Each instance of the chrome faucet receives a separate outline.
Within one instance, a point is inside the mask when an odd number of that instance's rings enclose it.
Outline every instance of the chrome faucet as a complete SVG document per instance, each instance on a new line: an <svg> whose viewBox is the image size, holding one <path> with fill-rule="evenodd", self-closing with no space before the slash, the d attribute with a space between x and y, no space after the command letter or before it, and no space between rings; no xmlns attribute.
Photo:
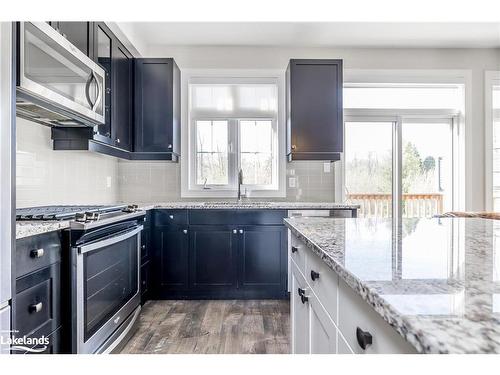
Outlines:
<svg viewBox="0 0 500 375"><path fill-rule="evenodd" d="M238 202L241 202L242 198L246 196L246 194L241 194L241 186L243 183L243 173L241 167L238 173L238 198L237 196Z"/></svg>

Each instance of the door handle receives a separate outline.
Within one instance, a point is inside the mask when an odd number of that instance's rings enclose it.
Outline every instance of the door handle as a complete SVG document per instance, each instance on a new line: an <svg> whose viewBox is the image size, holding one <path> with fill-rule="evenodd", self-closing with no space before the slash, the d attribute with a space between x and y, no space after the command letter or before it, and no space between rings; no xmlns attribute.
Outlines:
<svg viewBox="0 0 500 375"><path fill-rule="evenodd" d="M85 88L85 92L87 101L93 111L94 111L101 100L101 87L93 71L91 71L87 80ZM97 88L97 96L94 102L92 100L90 96L90 87L93 81L94 81Z"/></svg>

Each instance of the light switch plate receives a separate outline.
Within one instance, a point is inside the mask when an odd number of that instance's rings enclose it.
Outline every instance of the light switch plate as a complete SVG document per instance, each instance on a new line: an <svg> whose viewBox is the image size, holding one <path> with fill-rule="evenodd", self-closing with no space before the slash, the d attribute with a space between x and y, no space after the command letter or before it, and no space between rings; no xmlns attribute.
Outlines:
<svg viewBox="0 0 500 375"><path fill-rule="evenodd" d="M296 186L296 179L294 177L290 177L289 180L289 187L291 188L295 188Z"/></svg>
<svg viewBox="0 0 500 375"><path fill-rule="evenodd" d="M289 175L294 176L295 174L295 169L289 169Z"/></svg>
<svg viewBox="0 0 500 375"><path fill-rule="evenodd" d="M331 171L331 163L329 162L325 162L323 165L323 169L324 173L330 173Z"/></svg>

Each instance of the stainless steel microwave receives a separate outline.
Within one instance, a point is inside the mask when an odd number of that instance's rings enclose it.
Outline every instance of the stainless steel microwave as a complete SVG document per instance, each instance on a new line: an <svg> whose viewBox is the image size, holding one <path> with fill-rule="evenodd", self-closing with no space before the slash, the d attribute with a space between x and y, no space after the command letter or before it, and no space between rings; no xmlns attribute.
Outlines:
<svg viewBox="0 0 500 375"><path fill-rule="evenodd" d="M49 126L94 126L105 123L105 72L103 68L93 61L70 42L45 22L20 22L18 28L17 84L16 97L16 115Z"/></svg>

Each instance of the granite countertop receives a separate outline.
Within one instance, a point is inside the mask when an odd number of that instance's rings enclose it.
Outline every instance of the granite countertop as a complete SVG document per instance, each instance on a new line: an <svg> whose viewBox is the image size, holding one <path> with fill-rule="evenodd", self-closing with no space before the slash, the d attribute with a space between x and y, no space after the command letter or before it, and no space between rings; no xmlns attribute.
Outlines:
<svg viewBox="0 0 500 375"><path fill-rule="evenodd" d="M241 203L234 201L205 202L199 201L194 202L180 201L175 202L149 203L139 203L139 208L143 210L160 209L285 209L289 210L296 209L349 209L351 210L359 208L359 205L354 205L323 202L259 202L245 201ZM16 221L16 239L64 229L69 227L69 221Z"/></svg>
<svg viewBox="0 0 500 375"><path fill-rule="evenodd" d="M406 219L395 230L390 219L345 219L304 217L286 219L285 223L296 235L352 288L404 338L422 353L500 353L500 245L500 221L476 218Z"/></svg>
<svg viewBox="0 0 500 375"><path fill-rule="evenodd" d="M60 230L65 229L69 227L69 221L16 221L16 239L20 239L22 238Z"/></svg>
<svg viewBox="0 0 500 375"><path fill-rule="evenodd" d="M314 210L325 209L347 209L351 210L355 209L359 209L360 205L355 205L342 203L324 202L280 202L274 201L270 202L260 201L244 201L239 203L235 200L229 200L227 201L179 201L171 202L149 203L138 204L140 208L145 209L282 209L291 210L310 209Z"/></svg>

